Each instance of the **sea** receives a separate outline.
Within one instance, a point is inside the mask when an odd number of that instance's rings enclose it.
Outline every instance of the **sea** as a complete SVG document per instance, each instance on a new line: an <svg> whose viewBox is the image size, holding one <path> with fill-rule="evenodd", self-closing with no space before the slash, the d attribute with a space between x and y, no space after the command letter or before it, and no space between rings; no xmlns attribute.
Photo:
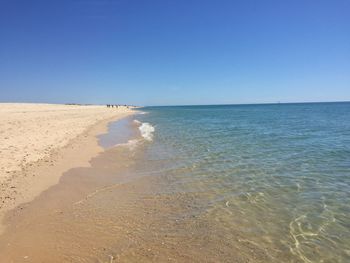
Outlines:
<svg viewBox="0 0 350 263"><path fill-rule="evenodd" d="M172 225L170 231L165 225L162 233L170 233L177 244L187 244L189 250L206 251L208 262L212 256L213 261L240 262L254 261L265 262L350 262L350 102L340 103L306 103L243 105L176 106L138 108L138 113L128 120L130 124L136 126L143 139L142 146L143 155L136 162L134 172L144 177L163 181L163 186L156 190L156 196L167 196L174 208L164 212L161 219L181 223ZM137 140L131 138L128 143L135 151L137 147ZM179 209L177 202L186 209ZM234 251L235 259L229 251Z"/></svg>

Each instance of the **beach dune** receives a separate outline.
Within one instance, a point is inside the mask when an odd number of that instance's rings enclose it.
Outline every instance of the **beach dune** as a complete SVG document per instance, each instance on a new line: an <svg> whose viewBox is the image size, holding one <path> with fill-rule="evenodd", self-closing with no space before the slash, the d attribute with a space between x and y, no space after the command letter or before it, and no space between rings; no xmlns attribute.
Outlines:
<svg viewBox="0 0 350 263"><path fill-rule="evenodd" d="M0 103L0 214L7 208L12 208L20 203L29 201L47 187L57 182L61 174L67 169L81 165L86 165L92 156L98 153L100 149L97 143L96 134L106 131L107 122L130 115L133 110L126 107L110 108L102 106L39 104Z"/></svg>

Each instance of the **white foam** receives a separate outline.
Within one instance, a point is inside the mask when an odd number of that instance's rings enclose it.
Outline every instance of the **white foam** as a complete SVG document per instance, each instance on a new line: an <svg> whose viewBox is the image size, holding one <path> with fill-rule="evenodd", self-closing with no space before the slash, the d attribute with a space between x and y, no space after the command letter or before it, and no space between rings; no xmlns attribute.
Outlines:
<svg viewBox="0 0 350 263"><path fill-rule="evenodd" d="M153 139L153 134L155 130L155 129L150 123L144 122L146 123L141 123L141 125L139 127L140 132L142 137L146 140L148 141L152 141ZM136 123L140 123L139 121L135 120Z"/></svg>
<svg viewBox="0 0 350 263"><path fill-rule="evenodd" d="M137 120L132 121L137 125L140 131L142 138L128 140L128 142L124 143L116 144L115 147L121 146L122 147L126 147L130 150L134 150L143 140L144 139L148 141L152 141L153 137L153 133L155 130L155 129L151 124L147 123L143 123Z"/></svg>
<svg viewBox="0 0 350 263"><path fill-rule="evenodd" d="M130 140L126 143L116 145L119 146L124 146L128 148L130 150L134 150L138 145L140 141L137 139L132 139Z"/></svg>

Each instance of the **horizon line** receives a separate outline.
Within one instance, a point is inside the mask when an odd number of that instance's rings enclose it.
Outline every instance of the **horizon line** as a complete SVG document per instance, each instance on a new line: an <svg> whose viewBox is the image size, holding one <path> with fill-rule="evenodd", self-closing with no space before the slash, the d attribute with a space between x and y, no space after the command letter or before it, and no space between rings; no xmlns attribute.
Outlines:
<svg viewBox="0 0 350 263"><path fill-rule="evenodd" d="M193 106L223 106L238 105L236 106L243 105L267 105L290 104L306 104L329 103L350 103L350 100L335 100L333 101L314 101L284 102L280 101L274 102L259 102L253 103L255 102L249 103L223 103L201 104L179 104L157 105L142 105L123 103L115 103L115 105L127 106L146 107L170 107ZM0 104L41 104L64 105L87 105L85 106L91 105L91 106L95 105L99 105L101 106L109 104L114 104L112 103L89 103L67 102L62 103L56 102L34 102L20 101L22 102L16 101L18 102L12 101L7 102L3 101L0 101Z"/></svg>
<svg viewBox="0 0 350 263"><path fill-rule="evenodd" d="M350 100L341 100L337 101L312 101L292 102L267 102L247 103L227 103L201 104L180 104L160 105L151 105L139 106L142 107L172 107L191 106L223 106L238 105L236 106L243 105L270 105L289 104L309 104L328 103L350 103Z"/></svg>

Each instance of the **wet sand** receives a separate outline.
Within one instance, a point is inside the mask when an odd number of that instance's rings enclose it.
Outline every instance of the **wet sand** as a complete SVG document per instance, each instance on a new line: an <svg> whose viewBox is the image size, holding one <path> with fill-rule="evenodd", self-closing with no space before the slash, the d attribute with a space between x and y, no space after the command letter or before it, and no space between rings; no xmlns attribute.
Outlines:
<svg viewBox="0 0 350 263"><path fill-rule="evenodd" d="M149 174L147 170L144 150L147 144L140 144L135 151L126 145L112 148L101 153L91 161L91 167L74 168L64 174L57 185L53 186L31 202L20 206L8 213L5 220L7 227L6 231L0 238L0 262L271 262L263 249L258 249L249 242L242 244L243 240L233 229L229 232L220 228L220 222L216 222L204 216L201 210L201 201L212 197L206 193L178 191L174 178L165 173ZM162 163L158 163L158 171L162 170Z"/></svg>
<svg viewBox="0 0 350 263"><path fill-rule="evenodd" d="M126 108L114 109L108 109L104 106L53 105L47 104L7 104L0 104L0 135L1 152L0 165L0 222L6 212L22 203L31 201L42 192L58 182L64 172L74 167L88 167L90 159L98 154L103 149L98 145L96 135L106 132L108 123L132 114L132 110ZM0 233L5 229L0 225Z"/></svg>

